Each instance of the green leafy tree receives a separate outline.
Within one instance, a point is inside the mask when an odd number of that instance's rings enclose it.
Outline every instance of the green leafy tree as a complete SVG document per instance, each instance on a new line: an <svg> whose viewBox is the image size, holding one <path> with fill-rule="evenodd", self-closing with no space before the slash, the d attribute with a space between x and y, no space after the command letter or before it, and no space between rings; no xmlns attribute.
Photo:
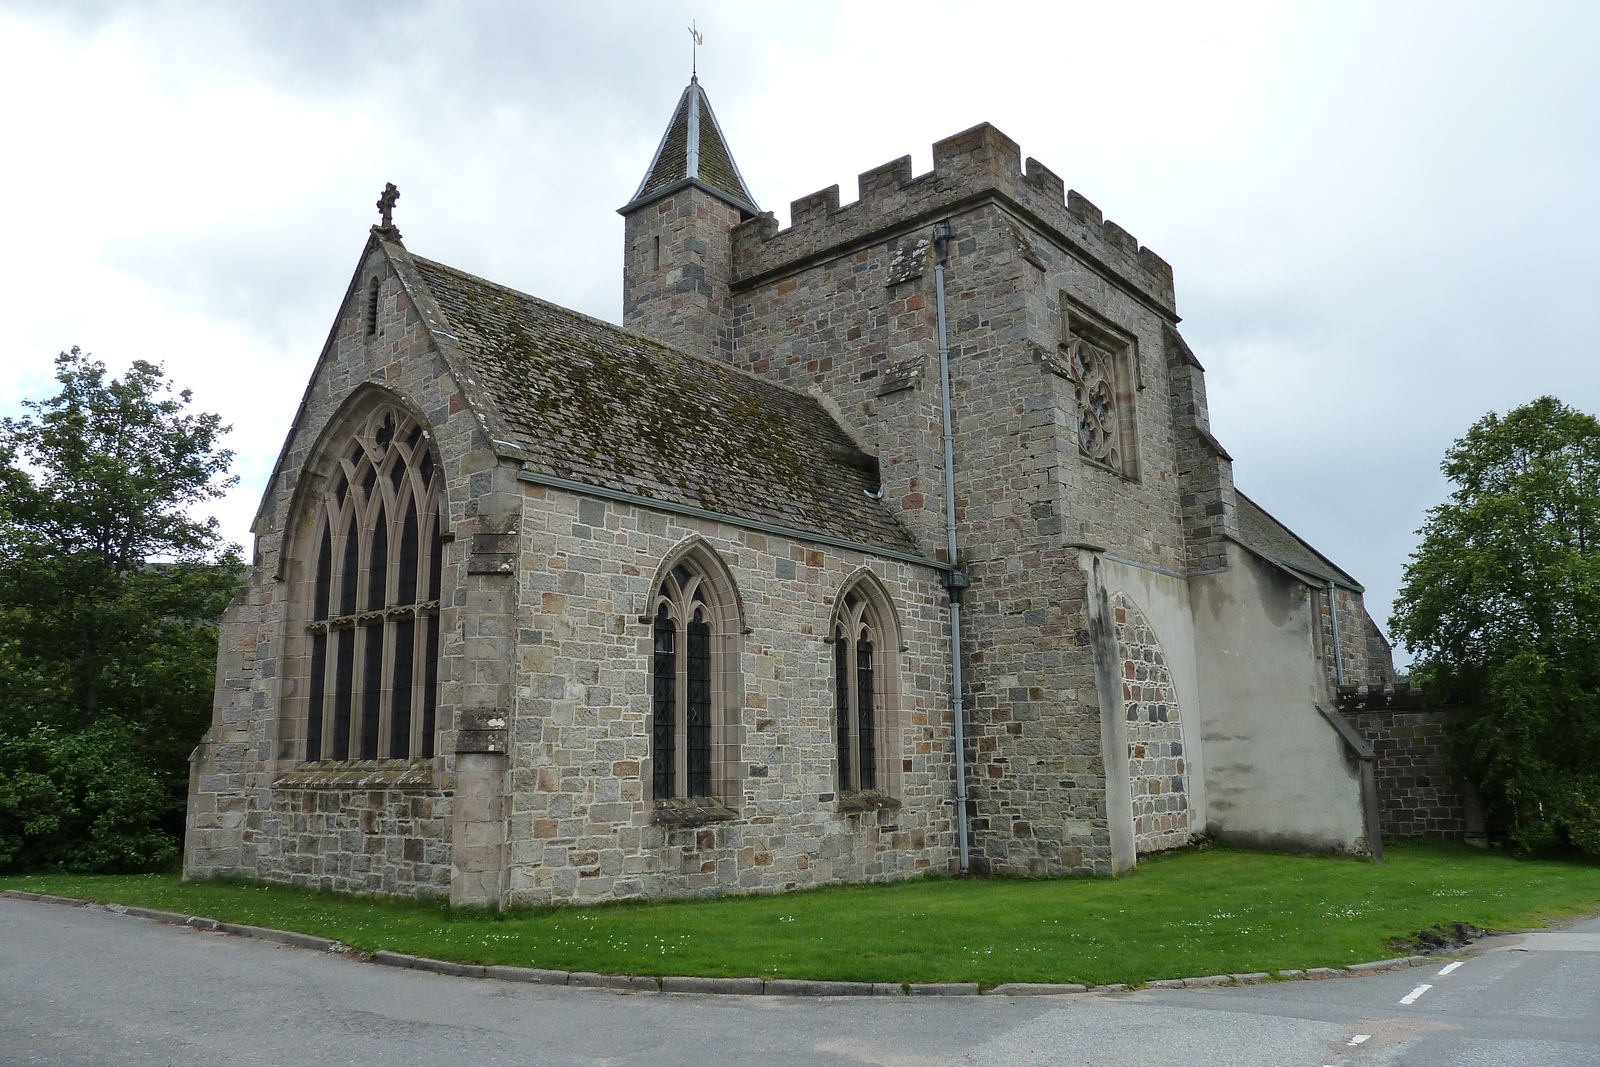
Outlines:
<svg viewBox="0 0 1600 1067"><path fill-rule="evenodd" d="M1419 673L1434 680L1436 692L1474 708L1459 736L1459 755L1492 809L1524 847L1571 846L1600 855L1600 421L1546 396L1501 416L1490 413L1447 451L1442 469L1456 487L1447 501L1430 511L1420 546L1408 564L1391 626L1418 659Z"/></svg>
<svg viewBox="0 0 1600 1067"><path fill-rule="evenodd" d="M62 748L59 759L41 761L39 746L79 746L92 735L104 756L107 736L120 738L127 746L117 774L136 766L155 786L164 803L135 805L171 842L181 827L187 756L208 724L216 654L215 620L239 586L244 568L234 547L223 543L215 519L194 519L192 509L220 496L235 480L226 476L232 453L218 446L225 429L216 415L190 413L188 391L174 395L159 366L137 361L120 379L76 348L56 358L57 396L25 404L27 415L0 421L0 737L29 739L34 778L85 762ZM94 803L121 803L141 790L73 792L58 780L80 815L136 839L140 835ZM71 852L51 864L152 862L161 851L142 846ZM17 848L12 862L42 863L38 848Z"/></svg>

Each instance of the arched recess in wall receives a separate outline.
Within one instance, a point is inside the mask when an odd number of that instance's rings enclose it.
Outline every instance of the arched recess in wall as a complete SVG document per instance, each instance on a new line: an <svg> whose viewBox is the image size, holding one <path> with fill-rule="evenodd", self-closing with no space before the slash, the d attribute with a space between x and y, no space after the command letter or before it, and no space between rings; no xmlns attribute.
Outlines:
<svg viewBox="0 0 1600 1067"><path fill-rule="evenodd" d="M832 649L833 735L835 755L835 785L841 797L875 792L898 798L902 791L902 753L901 664L902 632L892 600L876 575L863 568L846 581L836 599L828 637Z"/></svg>
<svg viewBox="0 0 1600 1067"><path fill-rule="evenodd" d="M1125 592L1118 592L1111 600L1122 682L1128 742L1132 809L1136 853L1148 853L1184 845L1189 840L1192 810L1189 800L1188 758L1184 750L1180 709L1175 688L1161 644L1141 609Z"/></svg>
<svg viewBox="0 0 1600 1067"><path fill-rule="evenodd" d="M301 761L408 760L433 757L438 680L443 539L441 533L442 472L426 423L395 394L371 385L351 395L328 425L303 468L284 552L290 596L286 657L285 756Z"/></svg>
<svg viewBox="0 0 1600 1067"><path fill-rule="evenodd" d="M738 800L742 741L741 720L744 698L740 659L744 628L742 602L731 574L715 548L697 536L675 547L657 569L645 618L650 626L650 756L647 773L650 798L658 805L697 798L718 798L731 803Z"/></svg>

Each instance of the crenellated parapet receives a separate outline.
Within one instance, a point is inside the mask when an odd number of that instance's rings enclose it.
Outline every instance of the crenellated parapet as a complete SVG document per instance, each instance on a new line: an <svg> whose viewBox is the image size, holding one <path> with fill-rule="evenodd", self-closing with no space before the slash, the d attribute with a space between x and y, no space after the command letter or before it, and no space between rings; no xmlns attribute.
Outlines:
<svg viewBox="0 0 1600 1067"><path fill-rule="evenodd" d="M909 155L868 170L858 177L858 199L842 206L837 184L791 202L791 226L781 230L770 211L733 228L733 286L737 289L887 237L895 230L944 217L988 197L998 198L1075 251L1167 311L1176 309L1171 266L1116 223L1103 218L1099 209L1035 159L1028 158L1024 170L1019 145L987 122L933 144L933 170L913 177Z"/></svg>

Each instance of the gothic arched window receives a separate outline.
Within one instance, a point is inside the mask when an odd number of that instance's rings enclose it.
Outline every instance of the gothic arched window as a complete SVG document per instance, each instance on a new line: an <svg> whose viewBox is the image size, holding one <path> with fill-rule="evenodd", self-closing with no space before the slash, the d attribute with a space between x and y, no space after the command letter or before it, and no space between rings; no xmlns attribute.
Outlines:
<svg viewBox="0 0 1600 1067"><path fill-rule="evenodd" d="M319 505L311 542L317 544L309 624L310 654L304 752L306 760L403 759L433 756L439 645L439 595L442 559L439 507L441 479L424 429L402 411L385 405L369 413L343 447Z"/></svg>
<svg viewBox="0 0 1600 1067"><path fill-rule="evenodd" d="M889 789L893 766L890 750L895 728L896 666L899 646L891 612L875 583L863 580L846 590L840 600L832 629L837 783L840 793Z"/></svg>
<svg viewBox="0 0 1600 1067"><path fill-rule="evenodd" d="M731 690L732 642L737 634L737 609L731 584L718 570L704 566L691 554L686 554L661 578L652 603L651 718L651 797L656 800L718 796L726 791L735 746L730 714L725 710Z"/></svg>

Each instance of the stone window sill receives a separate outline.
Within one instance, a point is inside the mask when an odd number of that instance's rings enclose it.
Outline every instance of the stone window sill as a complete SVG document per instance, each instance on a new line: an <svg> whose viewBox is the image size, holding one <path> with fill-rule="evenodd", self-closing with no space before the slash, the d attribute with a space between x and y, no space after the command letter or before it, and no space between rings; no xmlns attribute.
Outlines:
<svg viewBox="0 0 1600 1067"><path fill-rule="evenodd" d="M837 803L837 810L841 813L850 813L880 810L890 810L899 809L902 805L901 801L880 790L875 789L841 793Z"/></svg>
<svg viewBox="0 0 1600 1067"><path fill-rule="evenodd" d="M706 797L676 798L654 801L651 819L653 824L671 827L691 827L731 821L738 817L737 811L718 798Z"/></svg>
<svg viewBox="0 0 1600 1067"><path fill-rule="evenodd" d="M331 790L376 789L427 790L435 787L433 759L421 759L412 761L387 760L329 761L302 764L288 771L274 782L274 789Z"/></svg>

